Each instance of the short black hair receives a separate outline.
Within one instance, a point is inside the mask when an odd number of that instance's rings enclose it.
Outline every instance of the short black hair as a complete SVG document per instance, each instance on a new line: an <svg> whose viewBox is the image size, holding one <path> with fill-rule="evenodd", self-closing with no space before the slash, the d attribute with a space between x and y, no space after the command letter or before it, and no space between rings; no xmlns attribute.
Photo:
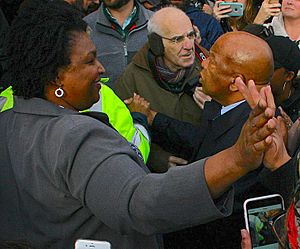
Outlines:
<svg viewBox="0 0 300 249"><path fill-rule="evenodd" d="M10 78L9 80L15 95L27 98L37 97L44 98L45 85L50 82L54 82L57 78L59 70L67 67L70 63L70 54L76 32L86 32L87 25L81 18L77 11L68 4L63 1L39 1L31 0L19 13L19 14L12 24L9 34L6 41L6 49L8 57L8 67Z"/></svg>

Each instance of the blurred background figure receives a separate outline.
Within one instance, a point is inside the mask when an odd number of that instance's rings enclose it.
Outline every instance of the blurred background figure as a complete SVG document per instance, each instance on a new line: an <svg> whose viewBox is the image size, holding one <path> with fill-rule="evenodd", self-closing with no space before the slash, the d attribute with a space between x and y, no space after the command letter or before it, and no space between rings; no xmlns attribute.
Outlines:
<svg viewBox="0 0 300 249"><path fill-rule="evenodd" d="M287 37L273 35L273 30L262 25L255 24L251 24L246 26L244 30L260 37L268 43L272 50L274 61L274 73L271 82L272 92L274 96L276 105L282 107L284 111L288 114L292 121L295 122L300 115L300 90L299 81L296 79L298 71L300 70L300 51L296 43L292 41Z"/></svg>
<svg viewBox="0 0 300 249"><path fill-rule="evenodd" d="M131 61L136 52L147 42L147 23L153 12L145 8L142 4L137 1L131 0L117 0L113 1L107 0L103 0L98 9L98 10L86 16L84 19L88 24L91 29L90 34L91 38L96 46L97 50L97 57L103 64L106 70L105 75L109 80L106 84L113 88L115 80L122 74L124 70Z"/></svg>
<svg viewBox="0 0 300 249"><path fill-rule="evenodd" d="M280 14L272 19L272 22L266 26L272 26L275 35L289 37L292 41L296 42L300 49L300 1L292 0L282 0L282 6Z"/></svg>
<svg viewBox="0 0 300 249"><path fill-rule="evenodd" d="M265 22L271 17L279 15L280 11L281 3L269 3L270 0L266 0L262 3L258 1L252 0L240 0L228 1L230 0L222 1L219 0L212 4L203 4L203 10L207 13L209 13L215 16L220 22L222 26L224 32L234 31L237 30L241 30L248 24L254 23L261 24ZM222 3L224 2L233 2L242 3L244 8L243 15L235 17L236 16L230 16L227 14L233 10L228 5L222 6L218 4Z"/></svg>

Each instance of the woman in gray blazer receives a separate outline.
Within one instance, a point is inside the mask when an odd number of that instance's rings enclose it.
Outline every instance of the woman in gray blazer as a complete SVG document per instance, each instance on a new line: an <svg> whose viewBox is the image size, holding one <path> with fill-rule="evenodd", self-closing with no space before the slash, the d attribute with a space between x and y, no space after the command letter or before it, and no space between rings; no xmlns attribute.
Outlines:
<svg viewBox="0 0 300 249"><path fill-rule="evenodd" d="M96 57L96 49L87 32L87 24L63 1L30 5L21 12L12 26L7 44L12 88L14 92L14 108L0 114L0 194L1 198L0 213L0 240L27 239L35 248L72 248L76 239L83 238L110 241L112 248L129 249L150 249L163 248L160 233L172 231L229 215L232 211L233 191L230 186L233 182L260 165L265 148L272 140L270 136L274 129L274 123L270 119L274 113L274 109L270 102L263 100L250 117L237 142L234 146L211 157L184 167L176 167L163 174L151 174L135 151L109 124L106 116L101 113L79 113L98 101L100 85L99 78L104 69ZM267 87L267 100L271 90Z"/></svg>

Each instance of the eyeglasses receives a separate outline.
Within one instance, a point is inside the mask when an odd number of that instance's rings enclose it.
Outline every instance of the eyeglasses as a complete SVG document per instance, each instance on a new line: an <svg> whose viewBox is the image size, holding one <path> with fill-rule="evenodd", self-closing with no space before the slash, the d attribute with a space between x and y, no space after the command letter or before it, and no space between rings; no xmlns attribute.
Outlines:
<svg viewBox="0 0 300 249"><path fill-rule="evenodd" d="M175 44L179 44L183 42L186 37L191 40L195 40L197 35L195 31L194 30L187 33L187 34L176 36L170 38L162 36L159 36L162 38L170 41Z"/></svg>

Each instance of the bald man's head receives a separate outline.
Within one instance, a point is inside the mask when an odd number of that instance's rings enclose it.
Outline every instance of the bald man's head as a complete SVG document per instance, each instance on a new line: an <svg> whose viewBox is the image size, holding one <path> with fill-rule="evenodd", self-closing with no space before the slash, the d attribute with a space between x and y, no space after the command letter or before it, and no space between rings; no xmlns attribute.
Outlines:
<svg viewBox="0 0 300 249"><path fill-rule="evenodd" d="M168 32L173 29L175 25L179 23L181 24L181 21L191 23L189 17L181 10L175 7L166 7L159 10L153 14L148 23L148 31L149 33L153 33L153 32L158 34L164 36L168 35Z"/></svg>
<svg viewBox="0 0 300 249"><path fill-rule="evenodd" d="M241 77L246 83L251 79L255 81L256 84L262 86L270 82L273 72L273 58L271 49L265 41L260 38L246 32L238 31L236 32L230 32L223 35L215 42L211 49L210 58L203 63L204 68L201 73L203 84L203 88L205 92L213 97L214 99L223 104L230 104L242 99L234 83L237 77Z"/></svg>

